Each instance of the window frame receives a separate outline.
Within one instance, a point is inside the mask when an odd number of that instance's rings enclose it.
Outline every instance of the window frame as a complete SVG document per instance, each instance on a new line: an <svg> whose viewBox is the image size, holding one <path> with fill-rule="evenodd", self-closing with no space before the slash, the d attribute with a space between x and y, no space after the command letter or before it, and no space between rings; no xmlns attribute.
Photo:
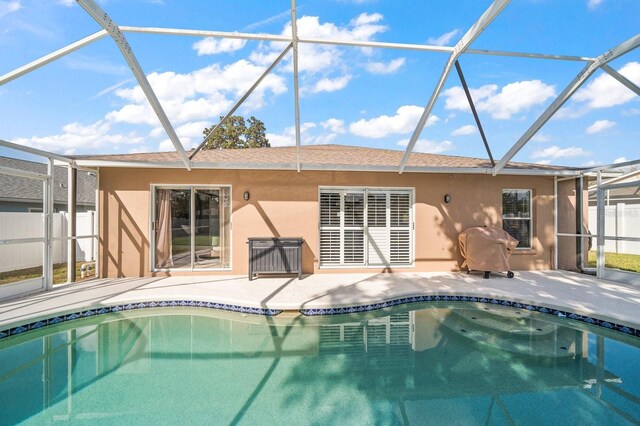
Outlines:
<svg viewBox="0 0 640 426"><path fill-rule="evenodd" d="M150 272L192 272L207 271L211 272L218 271L231 271L233 268L233 188L231 184L163 184L150 184L149 211L150 218L148 231L149 233L149 248ZM194 240L191 241L192 259L189 268L156 268L156 254L154 221L156 220L156 213L155 209L156 203L156 189L180 190L189 189L191 194L190 207L190 227L193 228L195 224L193 216L193 209L195 205L195 200L193 196L197 189L221 189L228 188L229 194L229 266L221 268L195 268L193 258Z"/></svg>
<svg viewBox="0 0 640 426"><path fill-rule="evenodd" d="M506 231L504 227L504 220L514 220L529 221L529 246L524 246L520 244L516 248L516 250L529 250L533 249L533 241L534 237L533 232L534 228L533 223L533 189L527 188L503 188L501 194L501 210L502 228ZM515 217L505 217L505 213L504 196L505 192L509 192L511 191L528 192L529 196L529 218Z"/></svg>
<svg viewBox="0 0 640 426"><path fill-rule="evenodd" d="M318 211L317 246L318 269L376 269L389 267L396 268L411 268L415 267L415 187L387 187L365 186L319 186L317 194ZM409 230L409 263L396 264L389 262L382 264L369 264L368 251L368 203L367 198L370 191L384 191L388 200L391 193L407 193L409 196L409 225L405 228ZM361 264L352 264L344 263L344 251L343 231L355 228L351 226L344 226L344 195L349 193L360 193L364 194L364 223L361 228L364 232L363 248L364 252L364 262ZM340 227L325 227L335 230L339 230L341 234L340 263L323 264L321 258L321 234L323 230L329 230L324 228L321 222L322 213L321 208L321 193L340 193ZM391 225L389 216L391 206L387 205L387 227L390 231L399 228Z"/></svg>

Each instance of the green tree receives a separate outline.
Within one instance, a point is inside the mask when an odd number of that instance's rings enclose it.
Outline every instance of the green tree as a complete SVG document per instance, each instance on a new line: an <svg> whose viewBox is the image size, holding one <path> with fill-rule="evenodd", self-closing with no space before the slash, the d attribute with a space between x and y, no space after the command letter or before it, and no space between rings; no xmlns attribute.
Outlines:
<svg viewBox="0 0 640 426"><path fill-rule="evenodd" d="M216 131L207 138L207 136L216 125L203 129L203 134L206 139L206 143L202 149L229 149L270 147L269 141L266 137L266 129L264 123L260 120L252 116L246 121L242 116L230 116Z"/></svg>

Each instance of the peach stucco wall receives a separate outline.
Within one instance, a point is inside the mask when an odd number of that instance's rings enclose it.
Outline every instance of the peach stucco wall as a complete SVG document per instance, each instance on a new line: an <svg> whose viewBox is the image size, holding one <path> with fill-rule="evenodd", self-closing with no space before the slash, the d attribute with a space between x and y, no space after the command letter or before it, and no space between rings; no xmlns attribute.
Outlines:
<svg viewBox="0 0 640 426"><path fill-rule="evenodd" d="M534 227L533 250L520 250L511 259L512 269L550 269L553 252L553 179L548 177L431 174L405 173L337 172L254 171L240 170L196 170L100 168L100 255L101 275L109 277L133 277L154 275L150 270L150 185L155 184L204 184L232 186L232 270L224 273L247 274L247 238L267 236L304 237L303 266L304 273L322 273L336 271L329 269L318 269L318 187L324 186L409 187L415 189L415 267L395 269L401 271L445 271L458 270L462 260L458 252L457 238L460 231L473 226L501 226L502 188L532 189L534 202ZM377 269L339 269L339 272L373 272ZM453 199L448 205L443 202L443 196L448 193ZM243 200L244 191L249 191L251 195L249 202Z"/></svg>

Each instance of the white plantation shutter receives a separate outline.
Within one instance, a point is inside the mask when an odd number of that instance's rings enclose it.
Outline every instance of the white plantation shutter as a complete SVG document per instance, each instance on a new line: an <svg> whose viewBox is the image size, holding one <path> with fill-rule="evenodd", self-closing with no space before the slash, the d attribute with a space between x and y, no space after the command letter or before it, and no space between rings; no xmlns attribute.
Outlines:
<svg viewBox="0 0 640 426"><path fill-rule="evenodd" d="M364 230L344 230L344 263L353 264L364 264Z"/></svg>
<svg viewBox="0 0 640 426"><path fill-rule="evenodd" d="M343 197L343 263L347 264L364 265L364 221L365 201L363 192L344 192Z"/></svg>
<svg viewBox="0 0 640 426"><path fill-rule="evenodd" d="M340 229L341 221L341 198L339 193L320 193L320 223L321 227L320 236L320 261L324 264L333 264L337 265L341 263L341 233Z"/></svg>
<svg viewBox="0 0 640 426"><path fill-rule="evenodd" d="M320 260L322 264L341 264L341 245L340 230L320 230Z"/></svg>
<svg viewBox="0 0 640 426"><path fill-rule="evenodd" d="M362 227L364 224L364 193L346 193L344 197L344 226L349 227L353 226L358 227Z"/></svg>
<svg viewBox="0 0 640 426"><path fill-rule="evenodd" d="M321 226L325 226L340 227L340 193L320 193L320 220Z"/></svg>
<svg viewBox="0 0 640 426"><path fill-rule="evenodd" d="M351 266L368 265L397 265L412 264L412 194L410 190L356 189L330 189L320 191L320 265L347 265Z"/></svg>
<svg viewBox="0 0 640 426"><path fill-rule="evenodd" d="M390 263L395 264L407 264L411 262L411 201L409 193L390 193Z"/></svg>
<svg viewBox="0 0 640 426"><path fill-rule="evenodd" d="M388 200L388 193L381 191L369 191L367 195L367 220L368 242L367 248L369 265L389 265L389 241Z"/></svg>

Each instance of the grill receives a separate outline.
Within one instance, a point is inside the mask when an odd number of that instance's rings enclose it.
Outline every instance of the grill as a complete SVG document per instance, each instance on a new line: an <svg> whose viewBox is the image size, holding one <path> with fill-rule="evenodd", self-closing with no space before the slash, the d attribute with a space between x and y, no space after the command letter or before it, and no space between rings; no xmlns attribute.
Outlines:
<svg viewBox="0 0 640 426"><path fill-rule="evenodd" d="M460 251L464 259L462 267L466 266L468 271L475 270L484 272L484 278L489 278L490 271L494 271L507 272L508 278L513 278L514 274L510 270L509 257L519 242L504 230L500 228L473 227L463 231L459 236Z"/></svg>

